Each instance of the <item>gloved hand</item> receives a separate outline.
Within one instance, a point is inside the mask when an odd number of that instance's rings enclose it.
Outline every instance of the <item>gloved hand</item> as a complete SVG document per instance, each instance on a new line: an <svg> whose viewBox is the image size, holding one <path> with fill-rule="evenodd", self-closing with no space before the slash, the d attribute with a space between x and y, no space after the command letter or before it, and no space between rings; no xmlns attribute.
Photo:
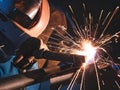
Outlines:
<svg viewBox="0 0 120 90"><path fill-rule="evenodd" d="M35 51L39 49L41 44L40 40L36 38L32 37L29 38L23 42L20 46L15 52L16 57L14 58L13 63L17 68L22 69L27 69L31 67L36 61L34 58L33 54L34 52Z"/></svg>

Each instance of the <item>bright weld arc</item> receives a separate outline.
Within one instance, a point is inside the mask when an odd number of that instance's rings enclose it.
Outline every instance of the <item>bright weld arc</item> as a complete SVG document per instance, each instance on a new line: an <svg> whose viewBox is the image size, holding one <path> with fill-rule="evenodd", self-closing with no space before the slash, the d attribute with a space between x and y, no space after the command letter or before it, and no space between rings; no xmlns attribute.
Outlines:
<svg viewBox="0 0 120 90"><path fill-rule="evenodd" d="M91 42L87 42L85 40L82 44L82 50L74 50L73 53L79 55L81 55L85 56L85 63L82 65L86 66L86 64L90 64L94 62L95 61L93 61L96 54L97 48L93 46Z"/></svg>

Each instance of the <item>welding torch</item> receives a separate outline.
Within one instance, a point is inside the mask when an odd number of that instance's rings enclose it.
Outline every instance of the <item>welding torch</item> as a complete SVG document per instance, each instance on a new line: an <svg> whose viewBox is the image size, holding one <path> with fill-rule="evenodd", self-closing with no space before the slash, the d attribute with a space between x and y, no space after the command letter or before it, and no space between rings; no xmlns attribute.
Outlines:
<svg viewBox="0 0 120 90"><path fill-rule="evenodd" d="M15 61L20 61L18 63L14 63L14 65L20 69L23 69L28 67L33 64L38 60L44 58L44 59L53 60L60 61L64 63L66 62L67 64L67 62L72 64L73 66L76 65L74 66L79 66L83 63L85 62L84 56L77 55L73 54L69 54L59 53L54 52L42 49L35 51L33 55L34 60L30 61L29 62L29 58L24 58L23 56L18 58L14 58L18 60Z"/></svg>
<svg viewBox="0 0 120 90"><path fill-rule="evenodd" d="M78 64L79 63L80 64L84 62L85 61L84 56L72 54L68 54L56 52L48 51L49 50L40 49L42 50L38 50L34 52L34 57L37 59L41 59L42 58L50 60L55 60L63 62L70 62Z"/></svg>
<svg viewBox="0 0 120 90"><path fill-rule="evenodd" d="M84 62L85 62L84 56L72 54L68 54L56 52L46 50L42 49L38 49L40 48L40 40L39 40L35 38L32 37L28 39L24 42L23 43L19 48L16 53L16 57L14 58L13 63L17 68L21 69L25 69L29 68L38 60L43 58L49 60L55 60L63 62L69 62L75 64L73 65L78 65L78 66L82 64Z"/></svg>

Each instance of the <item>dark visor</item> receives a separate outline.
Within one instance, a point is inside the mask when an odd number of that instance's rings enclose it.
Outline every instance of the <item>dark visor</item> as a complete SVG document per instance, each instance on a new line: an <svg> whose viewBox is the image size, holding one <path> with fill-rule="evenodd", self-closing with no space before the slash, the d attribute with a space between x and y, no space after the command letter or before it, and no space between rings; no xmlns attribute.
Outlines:
<svg viewBox="0 0 120 90"><path fill-rule="evenodd" d="M36 25L39 19L40 15L40 8L34 18L32 19L27 15L19 10L15 8L9 15L10 18L12 19L25 28L29 28L27 29L34 27L32 26Z"/></svg>

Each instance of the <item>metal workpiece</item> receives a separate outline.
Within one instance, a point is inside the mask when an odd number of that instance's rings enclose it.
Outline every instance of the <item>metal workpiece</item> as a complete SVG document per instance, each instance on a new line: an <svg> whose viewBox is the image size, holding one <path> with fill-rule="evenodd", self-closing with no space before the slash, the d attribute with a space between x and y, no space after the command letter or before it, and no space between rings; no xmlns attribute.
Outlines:
<svg viewBox="0 0 120 90"><path fill-rule="evenodd" d="M0 84L0 90L12 90L21 88L26 86L29 85L36 84L34 83L40 82L44 79L42 78L47 74L43 71L45 70L39 69L37 70L31 71L25 72L27 73L22 73L17 75L9 76L11 77L1 78L0 81L1 81Z"/></svg>
<svg viewBox="0 0 120 90"><path fill-rule="evenodd" d="M73 67L75 68L71 67L63 70L61 69L65 66L59 67L61 66L55 66L55 67L43 69L39 69L31 71L26 71L28 72L21 73L17 75L10 76L5 78L1 78L0 81L0 90L12 90L21 88L31 85L45 81L50 80L51 84L53 84L57 83L62 82L71 78L74 73L79 67ZM57 78L57 82L56 80Z"/></svg>

